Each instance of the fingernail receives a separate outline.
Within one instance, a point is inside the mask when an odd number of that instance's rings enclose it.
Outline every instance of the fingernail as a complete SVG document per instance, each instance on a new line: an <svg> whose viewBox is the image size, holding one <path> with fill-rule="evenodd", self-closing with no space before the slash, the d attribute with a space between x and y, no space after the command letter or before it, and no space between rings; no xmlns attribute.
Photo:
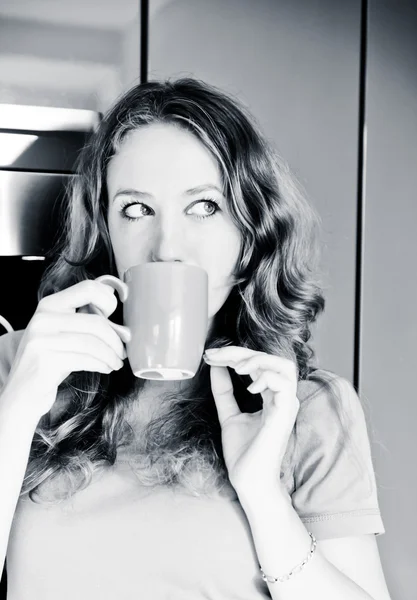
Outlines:
<svg viewBox="0 0 417 600"><path fill-rule="evenodd" d="M209 356L213 355L213 354L219 350L218 348L214 348L210 349L206 349L205 351L205 355L206 354Z"/></svg>

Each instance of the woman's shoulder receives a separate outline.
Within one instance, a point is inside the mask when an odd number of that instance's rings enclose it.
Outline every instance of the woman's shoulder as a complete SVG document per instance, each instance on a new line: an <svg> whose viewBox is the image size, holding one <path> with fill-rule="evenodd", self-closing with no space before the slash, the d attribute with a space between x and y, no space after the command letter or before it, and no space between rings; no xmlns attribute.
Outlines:
<svg viewBox="0 0 417 600"><path fill-rule="evenodd" d="M340 385L348 384L348 380L332 371L323 368L319 368L310 372L307 378L299 381L298 384L297 395L300 402L300 407L310 400L314 397L321 395Z"/></svg>
<svg viewBox="0 0 417 600"><path fill-rule="evenodd" d="M342 537L356 534L383 533L384 529L378 505L377 488L372 460L371 445L362 401L349 379L327 370L320 369L311 373L307 380L300 383L299 397L300 405L294 430L294 449L291 466L292 478L288 478L292 504L306 526L316 535L323 538Z"/></svg>
<svg viewBox="0 0 417 600"><path fill-rule="evenodd" d="M317 369L310 374L307 379L300 381L297 390L297 394L300 404L298 418L299 423L305 420L311 422L317 419L323 423L323 415L333 415L335 419L341 414L361 414L363 411L362 403L353 385L348 379L329 370L323 369Z"/></svg>

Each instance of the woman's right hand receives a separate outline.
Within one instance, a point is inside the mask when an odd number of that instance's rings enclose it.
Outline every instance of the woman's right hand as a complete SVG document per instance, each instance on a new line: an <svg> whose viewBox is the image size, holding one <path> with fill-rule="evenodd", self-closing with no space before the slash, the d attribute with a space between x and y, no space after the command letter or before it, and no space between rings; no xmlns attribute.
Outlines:
<svg viewBox="0 0 417 600"><path fill-rule="evenodd" d="M117 302L112 286L93 280L85 280L41 299L33 316L25 329L2 392L3 399L7 398L7 402L15 404L8 409L23 411L22 416L26 414L34 417L37 421L52 408L56 398L58 385L73 371L90 371L108 373L122 368L126 353L123 343L130 339L130 333L127 327L118 326L118 330L125 333L124 341L111 325L107 317L116 310ZM100 309L105 316L76 312L80 308L91 303Z"/></svg>

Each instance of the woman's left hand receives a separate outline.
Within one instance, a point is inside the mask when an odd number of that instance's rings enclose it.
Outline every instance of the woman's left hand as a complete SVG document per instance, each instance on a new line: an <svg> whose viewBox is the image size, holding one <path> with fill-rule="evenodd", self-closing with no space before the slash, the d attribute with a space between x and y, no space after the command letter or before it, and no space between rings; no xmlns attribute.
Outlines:
<svg viewBox="0 0 417 600"><path fill-rule="evenodd" d="M253 495L279 487L281 465L299 408L299 401L297 397L297 369L295 363L288 359L237 346L227 346L205 354L204 359L211 367L210 374L212 390L222 431L222 447L230 481L238 494ZM234 368L237 373L250 375L253 382L247 389L253 393L260 393L263 400L263 409L253 413L241 413L233 393L233 386L227 367Z"/></svg>

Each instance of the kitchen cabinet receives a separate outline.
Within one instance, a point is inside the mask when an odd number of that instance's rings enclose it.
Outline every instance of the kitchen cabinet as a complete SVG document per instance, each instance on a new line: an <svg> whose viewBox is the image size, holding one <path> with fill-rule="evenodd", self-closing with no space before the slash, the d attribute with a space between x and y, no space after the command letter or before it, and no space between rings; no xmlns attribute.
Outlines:
<svg viewBox="0 0 417 600"><path fill-rule="evenodd" d="M120 0L116 3L111 0L70 0L56 0L49 2L42 0L20 0L16 2L0 2L0 103L20 104L105 111L120 93L139 79L140 30L139 15L140 0Z"/></svg>

